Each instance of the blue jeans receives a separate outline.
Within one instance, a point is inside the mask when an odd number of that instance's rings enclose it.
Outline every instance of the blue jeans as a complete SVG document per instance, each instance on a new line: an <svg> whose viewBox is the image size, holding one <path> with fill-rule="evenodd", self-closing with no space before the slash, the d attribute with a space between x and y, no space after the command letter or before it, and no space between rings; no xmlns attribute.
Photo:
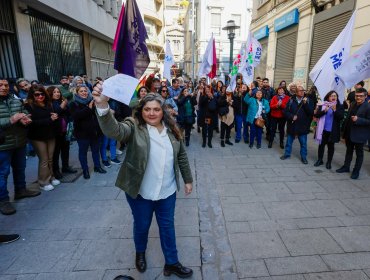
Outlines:
<svg viewBox="0 0 370 280"><path fill-rule="evenodd" d="M94 164L94 167L97 168L101 167L100 164L99 144L99 140L100 139L97 138L93 139L77 139L77 141L79 148L79 159L81 166L84 171L88 171L88 170L87 154L89 146L91 148L92 156Z"/></svg>
<svg viewBox="0 0 370 280"><path fill-rule="evenodd" d="M134 199L126 194L126 198L130 206L134 221L133 233L136 252L145 252L147 248L148 236L149 230L152 220L153 212L155 213L157 222L159 229L160 239L162 251L164 255L166 264L171 265L178 262L178 257L177 253L174 220L176 197L176 192L165 199L154 201L145 199L139 195Z"/></svg>
<svg viewBox="0 0 370 280"><path fill-rule="evenodd" d="M14 186L15 192L22 190L20 189L25 189L26 185L25 179L26 157L26 147L19 148L8 150L0 151L0 201L9 201L9 196L7 188L7 180L10 173L10 167L12 167Z"/></svg>
<svg viewBox="0 0 370 280"><path fill-rule="evenodd" d="M254 142L254 138L256 138L258 146L259 145L261 145L262 135L263 128L257 126L253 123L249 125L251 126L250 136L250 144L253 144Z"/></svg>
<svg viewBox="0 0 370 280"><path fill-rule="evenodd" d="M235 115L235 129L236 133L235 140L241 140L242 129L243 127L243 139L246 140L249 138L249 133L248 129L249 125L246 120L246 116L242 115Z"/></svg>
<svg viewBox="0 0 370 280"><path fill-rule="evenodd" d="M103 142L100 149L101 156L103 161L107 161L106 149L107 149L109 143L110 155L110 159L112 160L116 159L116 147L117 141L113 139L111 139L105 136L103 136Z"/></svg>
<svg viewBox="0 0 370 280"><path fill-rule="evenodd" d="M307 134L303 134L305 135L298 135L297 137L299 141L300 145L300 154L302 159L307 159ZM295 137L294 135L288 134L285 148L285 156L289 156L291 155L292 147Z"/></svg>

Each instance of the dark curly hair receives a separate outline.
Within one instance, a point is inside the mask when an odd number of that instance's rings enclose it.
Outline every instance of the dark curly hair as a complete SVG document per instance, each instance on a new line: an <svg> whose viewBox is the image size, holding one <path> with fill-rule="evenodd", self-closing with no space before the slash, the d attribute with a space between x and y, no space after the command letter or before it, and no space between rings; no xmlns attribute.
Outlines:
<svg viewBox="0 0 370 280"><path fill-rule="evenodd" d="M148 93L145 97L141 99L134 115L135 119L140 123L138 124L145 127L146 123L142 116L142 112L144 107L147 103L151 101L155 101L159 103L163 112L163 118L162 120L167 128L172 132L177 140L181 141L183 138L181 131L177 125L176 121L173 119L171 115L166 106L165 101L159 94L155 93Z"/></svg>

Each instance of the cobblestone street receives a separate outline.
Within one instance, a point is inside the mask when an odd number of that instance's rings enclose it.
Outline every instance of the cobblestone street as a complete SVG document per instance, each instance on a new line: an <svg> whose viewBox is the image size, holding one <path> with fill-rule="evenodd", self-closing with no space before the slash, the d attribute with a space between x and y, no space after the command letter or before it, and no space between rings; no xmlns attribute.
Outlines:
<svg viewBox="0 0 370 280"><path fill-rule="evenodd" d="M298 142L294 144L292 158L284 161L280 160L283 151L276 144L269 150L264 140L260 151L241 142L221 149L217 133L213 140L214 149L202 148L199 134L194 129L188 153L195 181L193 193L186 198L182 189L178 196L175 221L179 256L182 263L194 269L193 279L215 280L252 279L297 280L332 279L355 280L370 279L370 164L369 153L365 151L365 160L359 180L351 180L348 173L340 174L334 173L343 163L345 147L342 143L337 145L332 170L313 166L317 153L317 148L310 133L308 165L300 163ZM85 180L81 177L73 183L64 183L51 192L44 192L38 197L14 203L18 213L11 216L0 216L0 233L20 233L20 241L0 246L0 280L70 279L109 280L122 273L130 275L137 279L177 279L163 277L162 270L164 264L156 222L152 225L147 253L148 269L143 275L136 271L134 261L135 252L132 237L132 216L123 192L114 187L118 166L112 166L106 175L92 174L91 180ZM27 179L31 184L37 176L37 158L30 158L27 162ZM73 166L78 167L75 143L72 149Z"/></svg>

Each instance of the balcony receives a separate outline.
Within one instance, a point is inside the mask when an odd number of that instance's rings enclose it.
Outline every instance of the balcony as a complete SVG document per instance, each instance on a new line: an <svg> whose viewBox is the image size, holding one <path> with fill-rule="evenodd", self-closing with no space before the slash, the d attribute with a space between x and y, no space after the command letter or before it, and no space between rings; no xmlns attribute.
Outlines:
<svg viewBox="0 0 370 280"><path fill-rule="evenodd" d="M157 12L153 10L146 8L143 9L144 19L146 18L152 20L157 26L162 27L163 25L163 16L162 16Z"/></svg>

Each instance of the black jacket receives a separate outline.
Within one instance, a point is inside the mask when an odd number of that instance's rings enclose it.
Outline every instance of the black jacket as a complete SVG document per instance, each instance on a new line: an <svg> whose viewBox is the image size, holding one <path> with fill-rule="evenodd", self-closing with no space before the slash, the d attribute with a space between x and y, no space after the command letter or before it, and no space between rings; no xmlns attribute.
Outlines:
<svg viewBox="0 0 370 280"><path fill-rule="evenodd" d="M275 92L273 88L271 87L266 88L262 87L261 89L262 93L262 97L270 102L272 98L275 94Z"/></svg>
<svg viewBox="0 0 370 280"><path fill-rule="evenodd" d="M200 113L200 125L204 125L205 123L205 118L211 118L213 121L218 118L217 117L218 110L217 99L215 98L209 99L206 95L199 97L199 108L201 112Z"/></svg>
<svg viewBox="0 0 370 280"><path fill-rule="evenodd" d="M310 127L313 115L313 110L314 112L313 106L308 98L306 103L300 102L302 103L298 104L296 96L293 96L289 101L284 111L284 115L287 120L287 130L288 134L293 135L301 135L308 134L310 130ZM297 120L293 121L294 115L297 115Z"/></svg>
<svg viewBox="0 0 370 280"><path fill-rule="evenodd" d="M356 122L352 122L351 117L351 110L354 110L356 104L354 101L350 106L347 117L343 125L344 131L343 138L347 139L349 138L352 142L357 143L366 143L370 138L370 104L366 101L360 105L356 114L358 118Z"/></svg>
<svg viewBox="0 0 370 280"><path fill-rule="evenodd" d="M336 143L340 141L340 123L344 116L344 107L338 102L336 106L336 110L334 113L332 128L329 138L329 142L334 143ZM317 118L321 118L324 114L325 116L326 112L322 110L322 105L319 105L317 112L313 115Z"/></svg>
<svg viewBox="0 0 370 280"><path fill-rule="evenodd" d="M95 109L94 105L91 110L88 105L84 105L75 101L70 104L70 112L72 117L74 121L74 136L78 139L93 139L102 136L102 133L98 123L97 118L95 113Z"/></svg>
<svg viewBox="0 0 370 280"><path fill-rule="evenodd" d="M233 95L233 101L234 115L241 115L246 116L247 114L248 106L244 101L245 94L249 94L248 93L244 93L239 97L237 94Z"/></svg>
<svg viewBox="0 0 370 280"><path fill-rule="evenodd" d="M31 115L32 122L29 126L28 135L29 140L36 140L43 141L55 138L56 134L56 128L58 125L58 119L54 121L51 120L51 113L53 112L53 108L50 106L41 107L36 105L25 104L26 109Z"/></svg>

